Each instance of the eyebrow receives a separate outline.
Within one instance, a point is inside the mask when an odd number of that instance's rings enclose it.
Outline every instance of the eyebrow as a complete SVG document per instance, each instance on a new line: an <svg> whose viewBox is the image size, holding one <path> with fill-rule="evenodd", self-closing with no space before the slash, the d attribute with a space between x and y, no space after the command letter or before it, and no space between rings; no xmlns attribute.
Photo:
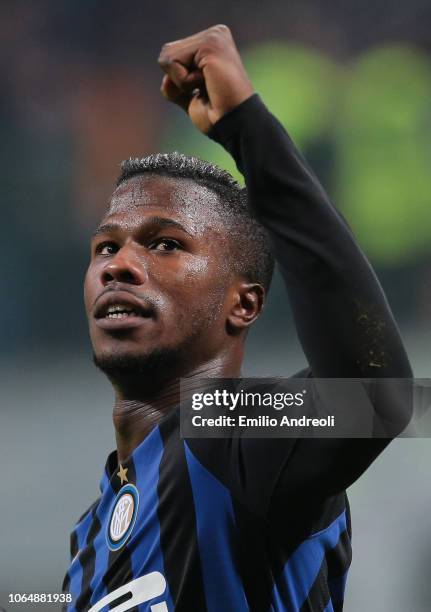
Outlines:
<svg viewBox="0 0 431 612"><path fill-rule="evenodd" d="M179 230L191 236L193 235L180 223L172 219L167 218L163 217L154 216L152 217L148 217L142 225L143 226L157 226L157 229L174 228ZM119 231L120 231L124 228L121 225L113 223L108 223L100 226L95 230L92 236L93 239L99 235Z"/></svg>

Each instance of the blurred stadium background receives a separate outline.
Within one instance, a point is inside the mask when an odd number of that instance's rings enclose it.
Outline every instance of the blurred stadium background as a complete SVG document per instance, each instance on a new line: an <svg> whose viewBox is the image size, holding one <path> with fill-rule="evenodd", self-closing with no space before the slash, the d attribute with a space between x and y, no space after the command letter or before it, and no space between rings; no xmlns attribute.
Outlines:
<svg viewBox="0 0 431 612"><path fill-rule="evenodd" d="M159 95L160 74L156 61L161 44L224 21L232 28L257 90L293 136L352 227L377 270L399 322L417 377L431 376L431 5L428 0L325 2L321 0L206 2L103 2L76 0L32 2L0 1L0 110L3 249L0 358L1 406L0 591L58 591L68 560L68 535L76 519L95 499L106 456L115 444L110 420L112 397L108 384L92 365L82 301L82 281L88 258L89 236L104 209L123 158L176 149L215 161L233 170L231 162L216 145L194 131L179 110L170 107ZM354 612L420 612L431 609L431 531L430 440L397 440L350 492L354 532L354 559L347 591L346 611ZM251 338L245 373L256 375L287 375L302 367L304 361L286 305L284 290L277 276L267 310Z"/></svg>

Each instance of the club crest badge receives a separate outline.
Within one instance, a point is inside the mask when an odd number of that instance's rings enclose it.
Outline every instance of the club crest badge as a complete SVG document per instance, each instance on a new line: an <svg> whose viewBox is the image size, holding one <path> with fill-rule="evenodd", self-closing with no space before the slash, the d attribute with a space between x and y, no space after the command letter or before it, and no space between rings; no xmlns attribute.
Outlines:
<svg viewBox="0 0 431 612"><path fill-rule="evenodd" d="M110 515L107 527L106 536L107 544L110 550L115 551L119 549L125 544L133 529L137 515L139 503L139 494L137 488L133 485L129 483L120 489L114 502Z"/></svg>

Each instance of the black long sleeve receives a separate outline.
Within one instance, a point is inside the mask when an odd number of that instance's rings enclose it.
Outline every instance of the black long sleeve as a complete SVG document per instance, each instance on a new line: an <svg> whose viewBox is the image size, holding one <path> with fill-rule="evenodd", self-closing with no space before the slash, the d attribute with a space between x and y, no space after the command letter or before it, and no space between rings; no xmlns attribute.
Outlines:
<svg viewBox="0 0 431 612"><path fill-rule="evenodd" d="M223 146L233 157L246 182L249 204L253 213L269 232L275 255L286 284L300 341L315 378L411 378L412 372L397 327L382 289L371 267L344 220L333 205L316 177L279 122L267 109L256 93L221 119L212 129L209 136ZM281 474L279 486L284 496L289 491L309 490L309 484L322 494L339 491L351 484L384 448L389 440L302 440L298 441Z"/></svg>
<svg viewBox="0 0 431 612"><path fill-rule="evenodd" d="M384 294L368 261L360 249L347 225L333 205L317 179L279 122L267 109L256 93L219 121L208 135L223 146L233 157L246 182L249 203L256 217L269 230L276 258L285 280L300 340L315 377L408 377L411 373L407 357L396 325Z"/></svg>

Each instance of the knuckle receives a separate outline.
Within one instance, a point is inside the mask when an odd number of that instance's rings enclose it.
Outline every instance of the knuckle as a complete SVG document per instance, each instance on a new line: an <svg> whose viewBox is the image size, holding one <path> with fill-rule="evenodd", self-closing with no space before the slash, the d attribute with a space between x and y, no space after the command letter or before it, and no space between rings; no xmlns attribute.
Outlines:
<svg viewBox="0 0 431 612"><path fill-rule="evenodd" d="M217 36L224 40L226 40L226 38L231 38L232 36L229 27L224 24L219 24L215 26L214 25L213 29Z"/></svg>
<svg viewBox="0 0 431 612"><path fill-rule="evenodd" d="M229 27L224 24L217 24L217 25L213 27L219 32L223 34L230 34L230 30Z"/></svg>
<svg viewBox="0 0 431 612"><path fill-rule="evenodd" d="M170 57L162 51L159 56L158 61L159 65L163 66L167 66L170 62Z"/></svg>
<svg viewBox="0 0 431 612"><path fill-rule="evenodd" d="M220 48L221 46L226 44L226 39L231 38L231 34L230 30L226 25L222 24L218 24L208 29L205 39L206 43L213 48Z"/></svg>
<svg viewBox="0 0 431 612"><path fill-rule="evenodd" d="M171 47L170 43L165 43L161 48L158 61L160 62L158 63L166 63L169 61L170 57L170 51Z"/></svg>
<svg viewBox="0 0 431 612"><path fill-rule="evenodd" d="M210 32L207 37L205 42L209 47L213 48L217 48L222 44L222 40L218 33L216 32Z"/></svg>

